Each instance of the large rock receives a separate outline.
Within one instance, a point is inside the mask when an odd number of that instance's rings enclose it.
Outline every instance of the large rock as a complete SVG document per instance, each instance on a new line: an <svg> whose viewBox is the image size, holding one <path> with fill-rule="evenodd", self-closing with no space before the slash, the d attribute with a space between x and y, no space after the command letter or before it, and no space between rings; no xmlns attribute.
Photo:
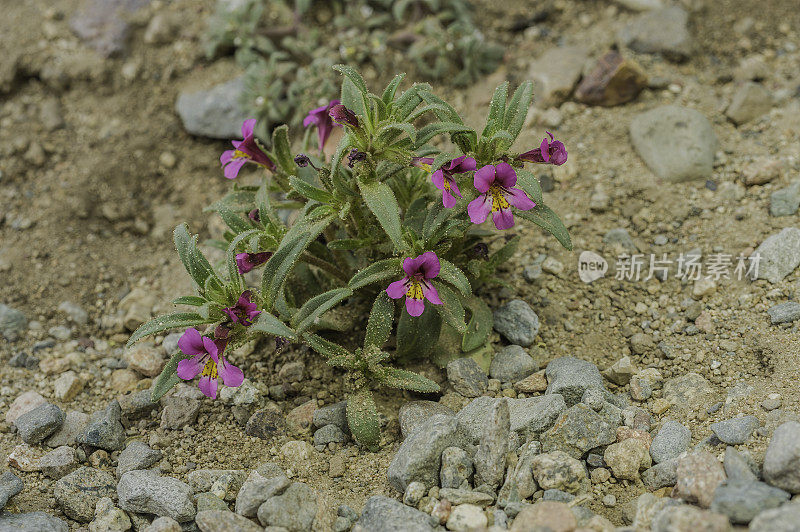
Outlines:
<svg viewBox="0 0 800 532"><path fill-rule="evenodd" d="M731 528L726 516L689 505L677 505L664 508L654 518L652 524L652 532L700 531L705 532L729 532Z"/></svg>
<svg viewBox="0 0 800 532"><path fill-rule="evenodd" d="M415 481L421 482L428 487L438 486L438 479L441 465L441 454L448 447L463 447L468 443L467 438L459 428L459 423L455 417L440 414L432 417L422 426L404 440L388 468L388 478L390 485L400 493L404 493L409 483Z"/></svg>
<svg viewBox="0 0 800 532"><path fill-rule="evenodd" d="M600 58L594 68L581 82L576 89L575 96L577 100L590 105L615 106L634 100L647 85L647 76L639 65L631 59L625 59L618 51L610 51Z"/></svg>
<svg viewBox="0 0 800 532"><path fill-rule="evenodd" d="M692 51L693 44L691 35L688 29L688 13L679 7L668 7L651 11L638 16L629 24L620 30L617 37L622 44L639 53L661 54L671 60L682 61L688 58Z"/></svg>
<svg viewBox="0 0 800 532"><path fill-rule="evenodd" d="M617 479L635 481L640 480L639 471L650 467L652 463L645 443L638 439L634 438L629 438L620 442L609 445L604 452L604 461L611 469Z"/></svg>
<svg viewBox="0 0 800 532"><path fill-rule="evenodd" d="M469 357L463 357L450 361L447 365L447 377L454 390L458 393L466 397L477 397L483 394L488 388L488 378L475 360Z"/></svg>
<svg viewBox="0 0 800 532"><path fill-rule="evenodd" d="M69 527L66 521L50 515L44 512L37 511L32 513L6 514L0 515L0 530L12 532L69 532Z"/></svg>
<svg viewBox="0 0 800 532"><path fill-rule="evenodd" d="M56 481L54 488L54 497L56 501L67 516L77 521L87 523L93 519L96 505L101 497L113 497L116 487L114 477L108 473L97 469L86 467L82 467Z"/></svg>
<svg viewBox="0 0 800 532"><path fill-rule="evenodd" d="M434 531L430 516L416 509L406 506L396 500L378 495L369 498L366 502L362 513L352 532L417 532Z"/></svg>
<svg viewBox="0 0 800 532"><path fill-rule="evenodd" d="M580 402L587 389L594 389L605 390L602 376L596 365L590 362L573 357L560 357L551 361L546 368L548 383L546 394L561 394L567 406L572 406Z"/></svg>
<svg viewBox="0 0 800 532"><path fill-rule="evenodd" d="M765 482L794 494L800 493L800 422L790 421L779 426L774 432L764 458L763 473Z"/></svg>
<svg viewBox="0 0 800 532"><path fill-rule="evenodd" d="M749 527L749 532L796 532L798 529L798 523L800 523L800 504L790 503L777 508L763 511L752 520Z"/></svg>
<svg viewBox="0 0 800 532"><path fill-rule="evenodd" d="M617 427L608 422L601 414L584 404L580 403L569 408L562 414L551 428L541 435L541 443L545 452L560 450L575 458L581 458L588 450L615 443Z"/></svg>
<svg viewBox="0 0 800 532"><path fill-rule="evenodd" d="M749 415L716 422L711 424L710 428L716 437L724 443L731 445L740 445L745 443L750 437L754 430L759 427L759 421L755 416Z"/></svg>
<svg viewBox="0 0 800 532"><path fill-rule="evenodd" d="M512 343L524 347L532 345L538 332L540 327L539 318L527 302L516 298L494 311L494 329Z"/></svg>
<svg viewBox="0 0 800 532"><path fill-rule="evenodd" d="M698 411L706 407L713 394L713 390L707 379L696 373L691 372L683 375L666 380L663 387L663 396L670 404L672 409L676 411L685 413Z"/></svg>
<svg viewBox="0 0 800 532"><path fill-rule="evenodd" d="M711 506L711 510L727 516L733 524L747 524L757 515L765 510L779 507L790 498L790 493L758 481L749 482L728 482L716 488Z"/></svg>
<svg viewBox="0 0 800 532"><path fill-rule="evenodd" d="M559 394L517 399L482 397L475 398L456 415L460 428L471 443L478 444L490 411L494 404L500 401L507 401L509 406L511 430L518 433L522 436L541 433L551 427L566 408L564 398Z"/></svg>
<svg viewBox="0 0 800 532"><path fill-rule="evenodd" d="M241 128L243 121L249 117L242 111L239 103L240 97L244 90L244 81L242 75L206 90L191 92L181 92L176 103L176 109L186 130L194 135L220 139L241 138Z"/></svg>
<svg viewBox="0 0 800 532"><path fill-rule="evenodd" d="M705 116L695 110L673 105L665 105L637 115L632 121L630 127L630 137L636 151L656 176L667 181L676 182L698 179L709 179L712 174L714 158L717 146L717 137L711 124ZM681 157L675 157L675 153L680 153Z"/></svg>
<svg viewBox="0 0 800 532"><path fill-rule="evenodd" d="M786 227L778 233L772 235L765 239L755 251L753 256L757 256L757 278L765 279L774 284L780 281L794 270L800 263L800 229L793 227Z"/></svg>
<svg viewBox="0 0 800 532"><path fill-rule="evenodd" d="M242 485L236 497L235 512L246 517L255 517L259 508L265 501L274 496L283 493L291 483L280 468L270 470L260 467L261 471L252 471L245 481Z"/></svg>
<svg viewBox="0 0 800 532"><path fill-rule="evenodd" d="M540 501L535 504L527 506L517 515L510 529L511 532L547 531L558 532L572 532L577 528L578 524L576 517L567 504L561 502L551 501Z"/></svg>
<svg viewBox="0 0 800 532"><path fill-rule="evenodd" d="M121 408L119 402L114 399L105 410L98 411L93 414L88 424L84 430L76 439L78 443L84 444L110 451L115 451L123 448L125 437L125 433L124 428L121 423Z"/></svg>
<svg viewBox="0 0 800 532"><path fill-rule="evenodd" d="M443 414L451 416L455 414L450 408L438 402L422 400L405 402L400 408L398 414L398 419L403 438L407 438L412 433L421 426L431 417L438 414Z"/></svg>
<svg viewBox="0 0 800 532"><path fill-rule="evenodd" d="M70 27L79 37L101 55L107 57L122 52L125 47L129 31L129 23L127 19L137 10L149 4L149 0L84 0L78 9L70 20Z"/></svg>
<svg viewBox="0 0 800 532"><path fill-rule="evenodd" d="M283 494L274 496L265 501L259 508L257 514L260 523L265 526L283 527L290 532L304 532L311 529L317 513L317 496L313 489L304 483L295 482L288 487Z"/></svg>
<svg viewBox="0 0 800 532"><path fill-rule="evenodd" d="M528 78L534 80L537 105L543 107L558 106L568 98L579 79L583 68L588 56L588 50L582 46L573 45L548 49L536 60L530 65Z"/></svg>
<svg viewBox="0 0 800 532"><path fill-rule="evenodd" d="M761 116L770 111L772 107L772 98L770 93L760 84L751 82L746 82L736 91L730 104L726 111L726 116L733 122L738 125L743 124Z"/></svg>
<svg viewBox="0 0 800 532"><path fill-rule="evenodd" d="M22 491L24 487L24 485L21 479L9 471L5 471L0 477L0 512L4 508L10 498L16 495Z"/></svg>
<svg viewBox="0 0 800 532"><path fill-rule="evenodd" d="M678 459L677 472L677 482L672 495L698 505L704 508L708 508L712 501L715 489L727 478L722 466L716 458L706 451L696 451L681 455Z"/></svg>
<svg viewBox="0 0 800 532"><path fill-rule="evenodd" d="M674 420L666 420L652 441L649 451L654 462L658 464L676 458L682 453L687 450L691 440L691 432L689 428Z"/></svg>
<svg viewBox="0 0 800 532"><path fill-rule="evenodd" d="M133 470L122 475L116 490L120 507L129 512L154 514L158 516L168 516L181 523L191 521L195 515L195 507L192 501L192 490L186 483L171 477L161 477L156 472L149 470Z"/></svg>
<svg viewBox="0 0 800 532"><path fill-rule="evenodd" d="M149 468L162 459L162 451L150 448L147 444L138 440L132 440L119 455L116 473L117 478L119 478L128 471L145 469Z"/></svg>
<svg viewBox="0 0 800 532"><path fill-rule="evenodd" d="M477 478L476 484L486 484L495 488L502 482L505 472L505 461L509 438L510 428L510 418L508 402L501 401L494 404L490 411L484 431L481 437L479 446L474 458L475 473Z"/></svg>

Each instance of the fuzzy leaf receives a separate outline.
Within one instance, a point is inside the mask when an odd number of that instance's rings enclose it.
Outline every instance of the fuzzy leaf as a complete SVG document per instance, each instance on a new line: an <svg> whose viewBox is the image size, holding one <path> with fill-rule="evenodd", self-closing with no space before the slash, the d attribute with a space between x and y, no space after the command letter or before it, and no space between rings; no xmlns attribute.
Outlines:
<svg viewBox="0 0 800 532"><path fill-rule="evenodd" d="M421 316L412 318L403 307L397 328L397 356L402 359L418 359L423 358L431 352L435 346L441 327L441 318L438 312L431 308L437 305L426 304L425 310Z"/></svg>
<svg viewBox="0 0 800 532"><path fill-rule="evenodd" d="M274 128L272 136L272 149L277 160L274 162L287 174L292 175L296 174L297 169L291 149L288 134L288 126L284 124Z"/></svg>
<svg viewBox="0 0 800 532"><path fill-rule="evenodd" d="M465 125L454 122L436 122L424 126L417 131L416 146L419 147L423 145L433 138L434 136L447 133L474 133L473 129Z"/></svg>
<svg viewBox="0 0 800 532"><path fill-rule="evenodd" d="M349 358L351 354L348 350L341 346L318 335L306 332L303 337L306 343L315 351L319 354L329 359L328 361L331 365L342 366L342 362Z"/></svg>
<svg viewBox="0 0 800 532"><path fill-rule="evenodd" d="M455 292L443 284L434 280L433 282L443 303L442 305L434 305L434 307L439 313L445 322L462 334L466 332L465 315L465 311L461 302Z"/></svg>
<svg viewBox="0 0 800 532"><path fill-rule="evenodd" d="M203 209L205 212L216 211L221 207L225 207L235 212L249 212L253 205L255 200L255 194L253 190L245 189L238 189L229 193L221 199L213 204Z"/></svg>
<svg viewBox="0 0 800 532"><path fill-rule="evenodd" d="M386 373L382 384L389 387L399 389L412 391L420 393L435 393L440 391L439 385L423 376L410 371L394 368L386 368Z"/></svg>
<svg viewBox="0 0 800 532"><path fill-rule="evenodd" d="M388 138L393 139L403 132L407 134L409 139L413 142L416 136L416 130L412 124L401 122L392 122L381 126L374 135L379 136L385 133Z"/></svg>
<svg viewBox="0 0 800 532"><path fill-rule="evenodd" d="M394 316L394 303L388 296L385 291L381 291L376 298L371 311L368 321L364 343L365 347L374 347L381 348L388 340L391 332Z"/></svg>
<svg viewBox="0 0 800 532"><path fill-rule="evenodd" d="M457 111L447 102L436 95L429 91L421 90L418 95L428 104L438 106L432 109L441 122L451 122L461 124L463 125L463 121Z"/></svg>
<svg viewBox="0 0 800 532"><path fill-rule="evenodd" d="M151 395L151 402L158 402L168 391L181 381L177 374L177 367L180 361L191 358L191 355L187 355L180 351L173 354L157 378L152 388Z"/></svg>
<svg viewBox="0 0 800 532"><path fill-rule="evenodd" d="M390 82L385 89L381 97L384 103L388 106L394 99L397 90L399 86L402 82L405 77L405 73L400 73L395 76Z"/></svg>
<svg viewBox="0 0 800 532"><path fill-rule="evenodd" d="M252 225L246 221L238 214L225 206L218 206L217 212L228 227L235 233L239 233L253 229Z"/></svg>
<svg viewBox="0 0 800 532"><path fill-rule="evenodd" d="M311 184L300 178L293 176L289 178L289 182L296 192L307 198L317 201L324 204L329 204L333 202L333 196L328 192Z"/></svg>
<svg viewBox="0 0 800 532"><path fill-rule="evenodd" d="M347 65L338 64L333 66L333 69L339 72L352 82L357 90L366 96L368 90L365 82L363 78L357 70Z"/></svg>
<svg viewBox="0 0 800 532"><path fill-rule="evenodd" d="M568 231L559 218L550 208L541 203L536 205L533 209L526 211L516 210L516 214L523 218L532 222L541 227L550 233L561 243L563 247L571 251L573 247L570 236Z"/></svg>
<svg viewBox="0 0 800 532"><path fill-rule="evenodd" d="M410 88L402 93L402 94L394 103L394 117L400 120L407 120L407 118L422 101L421 92L431 89L429 85L425 83L420 84L415 84Z"/></svg>
<svg viewBox="0 0 800 532"><path fill-rule="evenodd" d="M259 232L259 229L251 229L236 236L229 245L226 251L226 261L228 269L229 278L232 283L235 283L237 291L243 290L244 286L243 281L238 269L238 266L236 262L236 255L238 251L239 244Z"/></svg>
<svg viewBox="0 0 800 532"><path fill-rule="evenodd" d="M182 296L172 301L174 305L201 306L206 303L206 299L198 296Z"/></svg>
<svg viewBox="0 0 800 532"><path fill-rule="evenodd" d="M517 88L507 106L505 112L503 120L503 129L507 130L511 135L514 140L518 137L524 125L527 114L533 95L533 83L527 79Z"/></svg>
<svg viewBox="0 0 800 532"><path fill-rule="evenodd" d="M392 190L386 183L380 182L374 182L368 183L360 180L358 184L363 198L369 209L375 216L397 250L404 250L406 247L402 237L401 223L399 213L399 206L396 198Z"/></svg>
<svg viewBox="0 0 800 532"><path fill-rule="evenodd" d="M482 133L482 137L486 137L493 133L497 128L501 127L504 119L506 105L508 92L508 82L504 81L496 88L491 101L485 129Z"/></svg>
<svg viewBox="0 0 800 532"><path fill-rule="evenodd" d="M471 286L465 274L457 267L448 261L440 258L440 263L441 269L439 274L439 278L455 286L465 297L469 297L471 294Z"/></svg>
<svg viewBox="0 0 800 532"><path fill-rule="evenodd" d="M155 318L141 325L131 336L125 346L129 347L135 342L147 336L157 333L176 328L185 328L208 323L214 322L215 320L204 317L197 313L189 313L184 312L169 314Z"/></svg>
<svg viewBox="0 0 800 532"><path fill-rule="evenodd" d="M478 348L485 343L493 327L493 315L491 310L485 302L476 295L467 300L467 307L471 313L470 321L467 326L467 331L463 334L462 341L462 351L468 352Z"/></svg>
<svg viewBox="0 0 800 532"><path fill-rule="evenodd" d="M540 204L543 202L542 191L539 181L530 171L522 169L516 169L517 179L517 186L527 193L527 194L536 204Z"/></svg>
<svg viewBox="0 0 800 532"><path fill-rule="evenodd" d="M202 290L206 284L206 280L211 276L216 277L216 274L208 261L197 248L197 235L191 236L188 231L188 227L186 223L176 226L174 233L174 242L180 258L185 268L198 287Z"/></svg>
<svg viewBox="0 0 800 532"><path fill-rule="evenodd" d="M332 250L355 250L370 246L373 240L369 239L339 239L327 243L327 247Z"/></svg>
<svg viewBox="0 0 800 532"><path fill-rule="evenodd" d="M379 450L380 436L380 421L375 402L371 391L367 389L362 389L357 391L348 397L347 402L346 410L348 425L352 434L358 443L363 445L373 452Z"/></svg>
<svg viewBox="0 0 800 532"><path fill-rule="evenodd" d="M402 271L401 269L402 259L396 257L394 258L384 259L374 263L359 271L352 277L348 284L349 288L353 290L390 278L401 275Z"/></svg>
<svg viewBox="0 0 800 532"><path fill-rule="evenodd" d="M274 336L292 339L296 338L295 332L280 320L270 313L265 311L262 311L254 323L250 326L250 330L260 332Z"/></svg>
<svg viewBox="0 0 800 532"><path fill-rule="evenodd" d="M307 329L314 324L317 319L323 314L345 299L351 296L353 292L348 288L337 288L318 295L308 300L298 311L292 318L292 324L295 328L298 334L302 334Z"/></svg>

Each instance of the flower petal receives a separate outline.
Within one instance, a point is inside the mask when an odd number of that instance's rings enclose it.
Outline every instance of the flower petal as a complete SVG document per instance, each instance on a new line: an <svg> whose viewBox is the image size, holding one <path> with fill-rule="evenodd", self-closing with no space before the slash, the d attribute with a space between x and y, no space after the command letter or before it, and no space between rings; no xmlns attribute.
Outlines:
<svg viewBox="0 0 800 532"><path fill-rule="evenodd" d="M510 209L501 209L494 212L493 215L493 220L495 227L499 230L511 229L515 225L513 213Z"/></svg>
<svg viewBox="0 0 800 532"><path fill-rule="evenodd" d="M313 124L319 124L319 116L315 114L314 115L314 111L312 111L304 118L303 122L303 126L306 128Z"/></svg>
<svg viewBox="0 0 800 532"><path fill-rule="evenodd" d="M463 197L462 196L455 180L451 179L450 181L451 193L453 193L459 197Z"/></svg>
<svg viewBox="0 0 800 532"><path fill-rule="evenodd" d="M440 298L437 290L434 286L427 284L423 284L422 288L425 299L426 299L433 304L439 305L443 304Z"/></svg>
<svg viewBox="0 0 800 532"><path fill-rule="evenodd" d="M549 145L548 140L546 137L542 142L540 146L540 151L543 162L548 162L549 160ZM548 134L549 136L549 131Z"/></svg>
<svg viewBox="0 0 800 532"><path fill-rule="evenodd" d="M234 154L234 150L226 150L221 154L220 158L220 162L222 166L224 166L230 162L233 158Z"/></svg>
<svg viewBox="0 0 800 532"><path fill-rule="evenodd" d="M509 204L521 210L529 210L535 207L535 202L529 198L523 190L516 188L509 188L506 193L505 196Z"/></svg>
<svg viewBox="0 0 800 532"><path fill-rule="evenodd" d="M198 355L205 354L206 352L201 333L194 328L188 328L178 341L178 346L181 351L182 352L187 355Z"/></svg>
<svg viewBox="0 0 800 532"><path fill-rule="evenodd" d="M222 379L225 386L230 387L237 387L241 385L244 379L243 373L241 369L231 364L223 357L220 364L218 366L218 374Z"/></svg>
<svg viewBox="0 0 800 532"><path fill-rule="evenodd" d="M420 270L423 274L425 279L431 279L436 277L439 275L441 266L438 257L435 252L428 251L418 257L421 261Z"/></svg>
<svg viewBox="0 0 800 532"><path fill-rule="evenodd" d="M496 181L505 188L509 188L515 186L517 181L517 176L515 171L511 165L505 162L501 162L496 165Z"/></svg>
<svg viewBox="0 0 800 532"><path fill-rule="evenodd" d="M486 165L475 172L474 177L474 187L481 193L487 192L495 180L495 167L492 165Z"/></svg>
<svg viewBox="0 0 800 532"><path fill-rule="evenodd" d="M414 317L420 316L424 311L424 301L420 299L415 299L410 297L406 297L406 309L409 314Z"/></svg>
<svg viewBox="0 0 800 532"><path fill-rule="evenodd" d="M444 187L445 179L444 171L440 168L431 174L431 179L435 187L440 190L444 190L445 186Z"/></svg>
<svg viewBox="0 0 800 532"><path fill-rule="evenodd" d="M212 338L206 337L204 336L202 341L204 345L205 350L213 361L216 363L218 362L218 357L219 349L217 345Z"/></svg>
<svg viewBox="0 0 800 532"><path fill-rule="evenodd" d="M203 356L199 355L188 359L181 360L177 366L177 376L184 380L191 380L199 374L202 370L202 365L200 360Z"/></svg>
<svg viewBox="0 0 800 532"><path fill-rule="evenodd" d="M477 161L472 157L463 156L458 159L462 159L459 163L457 167L453 169L453 173L462 173L471 171L475 171L477 167Z"/></svg>
<svg viewBox="0 0 800 532"><path fill-rule="evenodd" d="M257 120L253 118L254 119L248 119L243 122L242 127L242 135L244 139L253 135L253 131Z"/></svg>
<svg viewBox="0 0 800 532"><path fill-rule="evenodd" d="M386 290L387 295L392 299L398 299L404 296L406 292L406 288L405 284L409 277L405 277L402 279L394 282L389 285Z"/></svg>
<svg viewBox="0 0 800 532"><path fill-rule="evenodd" d="M443 189L442 194L443 206L448 209L456 206L457 202L456 198L449 192Z"/></svg>
<svg viewBox="0 0 800 532"><path fill-rule="evenodd" d="M234 159L227 164L224 168L224 176L228 179L235 179L243 165L249 160L243 157L241 158Z"/></svg>
<svg viewBox="0 0 800 532"><path fill-rule="evenodd" d="M216 399L217 393L218 383L217 379L213 379L208 376L204 376L200 378L198 383L198 387L204 395L212 399Z"/></svg>
<svg viewBox="0 0 800 532"><path fill-rule="evenodd" d="M412 276L418 273L420 267L423 261L420 255L419 257L413 258L409 257L404 260L402 266L403 270L408 276Z"/></svg>
<svg viewBox="0 0 800 532"><path fill-rule="evenodd" d="M468 208L467 209L471 222L475 224L482 224L487 218L492 209L492 198L486 194L482 194L468 204Z"/></svg>

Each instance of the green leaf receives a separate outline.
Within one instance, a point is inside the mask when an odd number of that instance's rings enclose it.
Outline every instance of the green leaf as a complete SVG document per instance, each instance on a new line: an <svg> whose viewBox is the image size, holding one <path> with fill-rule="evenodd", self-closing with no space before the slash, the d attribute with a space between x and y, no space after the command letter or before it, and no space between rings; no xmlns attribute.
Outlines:
<svg viewBox="0 0 800 532"><path fill-rule="evenodd" d="M188 231L188 227L186 223L178 225L174 231L174 242L181 261L189 274L201 290L204 288L207 279L212 276L216 278L216 274L208 261L197 248L197 235L191 236Z"/></svg>
<svg viewBox="0 0 800 532"><path fill-rule="evenodd" d="M226 251L226 260L230 281L235 284L237 289L240 290L244 288L241 276L236 261L237 248L242 242L259 232L259 229L251 229L236 236L229 245Z"/></svg>
<svg viewBox="0 0 800 532"><path fill-rule="evenodd" d="M397 356L401 359L420 359L428 355L435 346L442 326L440 314L431 308L438 305L427 304L425 310L421 316L415 317L410 316L407 311L403 308L397 327Z"/></svg>
<svg viewBox="0 0 800 532"><path fill-rule="evenodd" d="M380 182L374 182L368 183L360 180L358 183L362 196L369 209L373 213L384 230L398 251L403 251L406 247L402 237L401 223L399 213L400 209L395 196L391 189L386 183Z"/></svg>
<svg viewBox="0 0 800 532"><path fill-rule="evenodd" d="M289 182L296 192L307 198L317 201L324 204L332 204L334 199L333 195L326 191L311 184L300 178L293 176L289 178Z"/></svg>
<svg viewBox="0 0 800 532"><path fill-rule="evenodd" d="M235 233L241 233L252 229L253 227L250 223L246 221L238 214L234 212L227 207L223 206L218 206L217 212L229 228Z"/></svg>
<svg viewBox="0 0 800 532"><path fill-rule="evenodd" d="M393 101L397 90L399 86L402 82L405 77L405 73L400 73L395 76L390 82L385 89L381 97L384 103L388 106Z"/></svg>
<svg viewBox="0 0 800 532"><path fill-rule="evenodd" d="M182 296L174 300L173 299L173 304L178 305L201 306L206 303L206 299L198 296Z"/></svg>
<svg viewBox="0 0 800 532"><path fill-rule="evenodd" d="M352 146L353 139L348 132L341 139L333 156L331 162L331 179L336 190L343 195L357 196L358 195L345 181L342 177L342 172L341 163L347 150Z"/></svg>
<svg viewBox="0 0 800 532"><path fill-rule="evenodd" d="M422 146L435 136L446 133L474 133L473 129L465 125L454 122L436 122L424 126L418 130L415 146L419 147Z"/></svg>
<svg viewBox="0 0 800 532"><path fill-rule="evenodd" d="M504 118L508 92L509 83L505 80L496 88L491 101L489 111L487 118L487 124L481 136L487 136L495 131L493 129L502 125Z"/></svg>
<svg viewBox="0 0 800 532"><path fill-rule="evenodd" d="M514 141L514 137L508 132L502 129L493 133L489 141L492 146L496 146L500 151L504 151L508 149L512 145Z"/></svg>
<svg viewBox="0 0 800 532"><path fill-rule="evenodd" d="M315 351L321 355L329 359L328 362L333 365L342 366L341 362L352 356L348 350L341 346L318 335L306 332L303 337L306 343Z"/></svg>
<svg viewBox="0 0 800 532"><path fill-rule="evenodd" d="M283 171L290 175L296 175L297 169L290 146L288 131L288 126L284 124L274 128L272 136L272 149L277 160L276 163L280 166Z"/></svg>
<svg viewBox="0 0 800 532"><path fill-rule="evenodd" d="M401 258L396 257L378 261L357 272L348 283L348 287L355 290L373 283L397 276L402 274L401 266L402 262Z"/></svg>
<svg viewBox="0 0 800 532"><path fill-rule="evenodd" d="M360 91L350 79L346 78L343 81L341 89L341 102L345 107L361 117L366 117L367 109L365 101L366 97L366 93Z"/></svg>
<svg viewBox="0 0 800 532"><path fill-rule="evenodd" d="M388 340L391 332L394 316L394 303L388 296L385 291L381 291L376 298L369 316L364 344L365 347L374 347L381 348Z"/></svg>
<svg viewBox="0 0 800 532"><path fill-rule="evenodd" d="M427 378L413 372L406 370L394 368L386 368L386 373L381 384L393 388L407 390L422 393L435 393L440 391L439 385Z"/></svg>
<svg viewBox="0 0 800 532"><path fill-rule="evenodd" d="M205 208L203 212L216 211L221 207L225 207L235 212L249 212L254 203L255 194L253 190L243 189L238 189L229 193L220 200Z"/></svg>
<svg viewBox="0 0 800 532"><path fill-rule="evenodd" d="M357 442L363 445L373 452L379 450L380 436L380 421L375 402L372 393L366 388L357 391L348 397L347 402L346 410L348 425L352 434Z"/></svg>
<svg viewBox="0 0 800 532"><path fill-rule="evenodd" d="M337 288L318 295L308 300L298 311L292 318L292 325L296 328L297 334L301 334L307 329L315 323L315 321L327 311L353 294L352 290L348 288Z"/></svg>
<svg viewBox="0 0 800 532"><path fill-rule="evenodd" d="M324 211L309 211L294 224L284 236L279 247L267 263L263 273L262 282L263 309L270 311L283 287L286 280L305 249L316 239L335 217L336 213L326 206L318 206L324 207ZM318 215L314 212L322 212Z"/></svg>
<svg viewBox="0 0 800 532"><path fill-rule="evenodd" d="M297 338L295 332L280 320L270 313L262 310L254 323L248 328L252 331L257 331L277 337L293 339Z"/></svg>
<svg viewBox="0 0 800 532"><path fill-rule="evenodd" d="M559 218L550 208L540 202L533 209L526 211L517 210L514 212L524 219L528 220L543 228L550 233L561 243L563 247L571 251L573 247L569 233Z"/></svg>
<svg viewBox="0 0 800 532"><path fill-rule="evenodd" d="M448 261L440 258L440 268L439 278L455 286L465 297L469 297L471 294L471 286L465 274L457 267Z"/></svg>
<svg viewBox="0 0 800 532"><path fill-rule="evenodd" d="M431 110L433 110L437 117L441 122L451 122L461 124L463 125L463 121L457 111L447 102L436 95L429 91L420 91L419 96L428 104L437 106Z"/></svg>
<svg viewBox="0 0 800 532"><path fill-rule="evenodd" d="M344 239L334 240L327 243L327 247L332 250L347 250L351 251L361 249L370 246L373 240L365 238L366 239Z"/></svg>
<svg viewBox="0 0 800 532"><path fill-rule="evenodd" d="M468 352L478 348L485 343L493 327L493 315L491 310L485 302L477 296L473 296L467 300L467 307L470 311L471 315L466 331L463 335L462 340L462 351Z"/></svg>
<svg viewBox="0 0 800 532"><path fill-rule="evenodd" d="M413 142L416 136L416 130L413 125L403 122L392 122L382 126L376 131L375 135L378 136L386 134L388 138L393 139L399 134L404 132L408 135L409 139ZM393 136L388 134L394 132L396 133Z"/></svg>
<svg viewBox="0 0 800 532"><path fill-rule="evenodd" d="M503 120L503 129L507 130L511 135L514 140L518 137L524 125L527 114L533 95L533 83L527 79L517 88L507 106Z"/></svg>
<svg viewBox="0 0 800 532"><path fill-rule="evenodd" d="M137 341L147 336L172 329L177 328L185 328L213 322L216 320L205 318L197 313L187 313L184 312L165 315L153 319L140 326L131 336L125 346L129 347Z"/></svg>
<svg viewBox="0 0 800 532"><path fill-rule="evenodd" d="M532 172L524 169L516 169L517 179L517 186L527 193L528 196L537 204L541 204L543 201L542 190L539 182Z"/></svg>
<svg viewBox="0 0 800 532"><path fill-rule="evenodd" d="M410 88L402 93L402 94L394 103L394 117L400 120L407 120L407 118L417 107L423 100L420 95L422 91L429 90L430 86L425 83L420 84L415 84Z"/></svg>
<svg viewBox="0 0 800 532"><path fill-rule="evenodd" d="M151 395L151 402L158 402L168 391L181 381L177 374L177 367L180 361L190 358L193 355L187 355L180 351L173 354L157 378L152 388Z"/></svg>
<svg viewBox="0 0 800 532"><path fill-rule="evenodd" d="M368 90L365 82L362 76L353 68L347 65L338 64L333 66L333 69L339 72L352 82L357 90L366 96Z"/></svg>
<svg viewBox="0 0 800 532"><path fill-rule="evenodd" d="M443 284L433 280L432 282L436 288L439 295L443 303L442 305L432 305L439 313L444 321L446 323L462 334L466 332L465 315L465 311L461 302L455 292Z"/></svg>

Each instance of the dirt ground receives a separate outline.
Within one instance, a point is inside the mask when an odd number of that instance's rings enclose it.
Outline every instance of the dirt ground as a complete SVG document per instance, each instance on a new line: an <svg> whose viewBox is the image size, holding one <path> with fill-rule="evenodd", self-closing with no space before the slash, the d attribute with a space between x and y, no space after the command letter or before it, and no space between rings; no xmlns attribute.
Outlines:
<svg viewBox="0 0 800 532"><path fill-rule="evenodd" d="M544 200L568 223L576 252L567 252L552 238L524 222L513 231L523 236L519 251L501 275L513 287L485 294L492 307L516 296L529 302L542 319L539 347L542 366L556 356L571 355L590 360L603 369L629 353L637 367L657 367L665 378L693 371L707 377L724 403L727 391L739 382L753 387L746 397L712 413L698 412L688 421L696 442L710 435L709 423L741 413L756 414L763 424L775 423L759 405L769 393L780 393L784 409L799 414L800 336L796 326L771 326L765 309L796 297L800 279L795 271L780 283L721 281L713 293L699 299L713 326L695 335L671 334L666 330L683 318L682 302L692 294L692 285L678 280L627 282L606 278L586 286L577 277L577 257L581 250L597 251L610 260L617 252L601 242L609 228L627 227L642 253L682 254L694 248L737 255L755 247L769 235L798 223L798 215L776 218L769 216L769 195L798 177L800 151L800 12L793 0L770 0L757 5L739 0L685 0L697 46L689 61L679 64L631 53L655 82L631 104L606 109L567 102L541 124L530 123L516 145L522 150L537 146L547 127L569 146L569 164L549 172L555 184ZM172 247L171 230L182 219L207 238L215 225L201 209L228 188L217 159L228 143L193 137L184 131L173 106L182 89L214 85L237 71L232 59L206 61L201 38L214 3L208 0L155 1L134 15L128 48L120 57L104 59L80 43L67 24L79 2L32 0L5 5L0 20L0 250L0 302L19 309L38 323L18 343L0 342L0 410L4 411L20 392L32 389L51 399L53 375L7 366L11 355L49 337L52 326L70 325L58 305L72 300L90 313L89 324L73 326L72 337L36 354L41 358L80 353L74 368L87 382L81 394L61 407L91 412L121 393L109 383L110 370L97 362L108 356L121 357L126 334L115 315L121 298L136 286L158 296L157 313L171 309L169 301L190 287ZM388 420L381 452L372 455L349 444L340 450L318 453L298 467L278 451L290 434L269 442L248 437L223 405L205 402L198 422L186 431L163 431L155 418L127 433L160 445L175 475L182 478L190 468L250 468L265 459L275 459L324 495L329 513L341 502L359 509L370 494L395 494L386 481L386 469L398 442L397 407L410 396L383 394L380 407ZM605 0L556 0L541 2L481 2L477 9L484 32L507 46L506 63L491 78L452 96L469 117L478 118L499 79L523 79L530 62L548 48L561 44L584 43L597 58L612 46L617 29L636 15ZM710 119L720 140L712 182L664 183L655 178L631 147L627 126L636 114L667 102L695 108ZM763 85L779 96L769 117L737 127L722 114L736 86L731 74L743 58L760 55L769 68ZM339 377L304 350L292 349L275 358L268 345L247 357L244 371L266 386L274 382L274 368L299 357L306 362L310 374L298 396L329 404L345 397ZM712 189L726 182L741 182L746 165L761 156L785 161L781 176L766 184L747 187L742 199L726 199ZM49 480L37 473L24 474L27 489L13 500L16 512L54 507ZM673 359L631 352L629 337L646 322L653 337L665 336L680 354ZM598 502L606 492L596 493L594 509L621 525L621 507L646 489L642 486L612 486L606 491L617 496L618 506L606 509ZM149 20L160 12L181 20L166 43L146 44L142 38ZM522 269L543 252L565 265L560 275L546 274L531 283L523 278ZM514 31L516 20L545 11L544 32ZM0 421L0 454L7 455L20 442L7 423ZM331 479L328 462L337 452L347 456L345 475ZM762 453L769 437L765 431L747 445L754 454ZM610 197L606 208L591 208L598 191ZM43 117L54 111L63 118L61 126ZM426 366L425 371L443 381L442 371ZM667 237L666 245L654 246L658 234ZM289 401L280 405L287 412L296 404ZM148 378L133 386L147 389Z"/></svg>

